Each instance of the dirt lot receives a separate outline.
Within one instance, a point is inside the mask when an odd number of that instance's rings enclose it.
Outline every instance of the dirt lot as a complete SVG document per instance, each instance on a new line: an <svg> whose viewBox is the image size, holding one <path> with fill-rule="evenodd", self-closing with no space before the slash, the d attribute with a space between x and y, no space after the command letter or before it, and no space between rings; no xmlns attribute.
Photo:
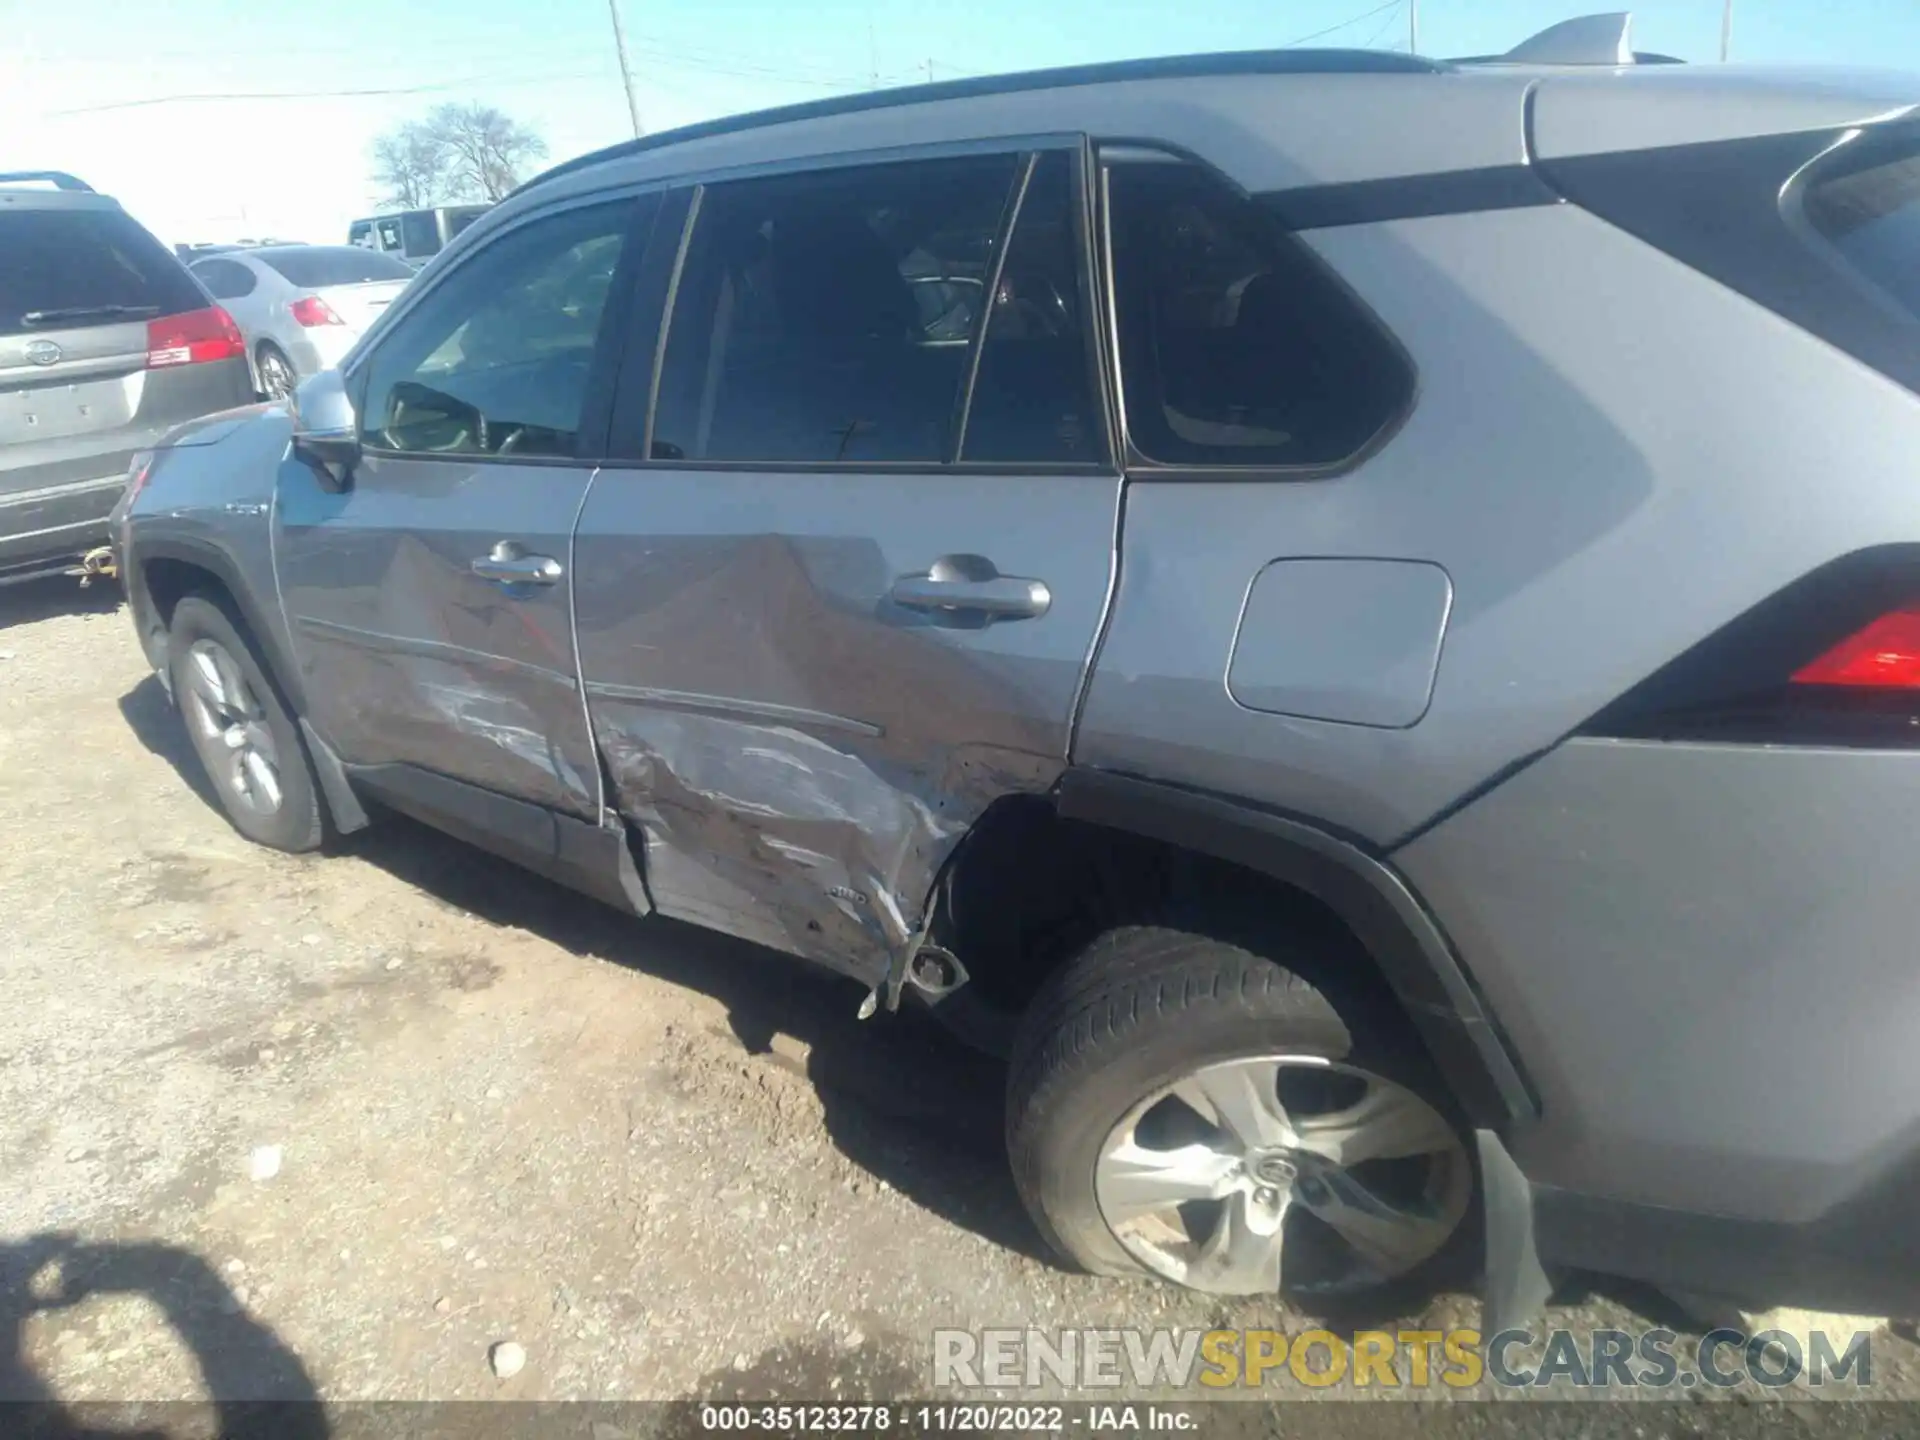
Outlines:
<svg viewBox="0 0 1920 1440"><path fill-rule="evenodd" d="M60 585L0 593L0 1354L0 1392L88 1399L239 1397L647 1399L745 1393L810 1397L926 1395L933 1327L1299 1324L1272 1305L1212 1302L1151 1284L1088 1279L1053 1264L1023 1217L1000 1155L997 1070L916 1021L858 1022L858 990L766 953L666 923L634 923L407 822L390 820L324 859L289 859L243 843L214 810L161 689L146 672L113 592ZM1911 1345L1883 1332L1875 1352L1877 1392L1918 1394ZM1639 1323L1620 1298L1585 1298L1557 1318L1577 1324ZM526 1350L525 1369L503 1381L489 1370L488 1346L509 1339ZM1474 1323L1473 1302L1441 1296L1425 1323Z"/></svg>

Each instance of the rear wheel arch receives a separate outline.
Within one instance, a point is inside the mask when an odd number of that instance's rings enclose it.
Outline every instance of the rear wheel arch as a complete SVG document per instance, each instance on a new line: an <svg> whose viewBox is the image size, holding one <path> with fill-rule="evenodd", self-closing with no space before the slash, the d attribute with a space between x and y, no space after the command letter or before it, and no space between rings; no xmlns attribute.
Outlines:
<svg viewBox="0 0 1920 1440"><path fill-rule="evenodd" d="M937 1004L954 1007L956 1028L980 1031L980 1011L999 1018L1002 1036L1054 972L1106 928L1183 914L1229 938L1252 922L1316 934L1324 950L1347 957L1405 1016L1470 1123L1502 1133L1538 1115L1537 1101L1483 1000L1437 924L1396 872L1356 841L1225 799L1110 773L1074 768L1065 774L1053 796L1012 796L989 809L958 847L935 892L930 936L959 957L969 984Z"/></svg>

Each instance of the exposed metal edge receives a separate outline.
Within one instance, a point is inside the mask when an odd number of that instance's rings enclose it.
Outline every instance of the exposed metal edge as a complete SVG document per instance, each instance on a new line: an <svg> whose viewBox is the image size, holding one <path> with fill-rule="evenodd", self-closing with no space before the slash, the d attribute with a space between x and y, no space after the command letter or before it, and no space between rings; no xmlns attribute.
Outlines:
<svg viewBox="0 0 1920 1440"><path fill-rule="evenodd" d="M823 711L734 697L604 682L589 682L584 687L589 694L601 698L678 709L740 716L756 720L771 720L809 727L841 730L871 738L883 737L884 727L867 721Z"/></svg>

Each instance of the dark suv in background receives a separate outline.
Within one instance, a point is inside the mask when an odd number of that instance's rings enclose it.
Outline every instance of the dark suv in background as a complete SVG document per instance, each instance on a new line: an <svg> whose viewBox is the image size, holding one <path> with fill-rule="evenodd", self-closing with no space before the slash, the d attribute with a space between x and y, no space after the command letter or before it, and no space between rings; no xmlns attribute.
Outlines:
<svg viewBox="0 0 1920 1440"><path fill-rule="evenodd" d="M70 568L83 553L106 540L106 517L125 482L133 457L179 422L247 403L253 398L241 333L173 255L111 199L60 172L0 173L0 585Z"/></svg>

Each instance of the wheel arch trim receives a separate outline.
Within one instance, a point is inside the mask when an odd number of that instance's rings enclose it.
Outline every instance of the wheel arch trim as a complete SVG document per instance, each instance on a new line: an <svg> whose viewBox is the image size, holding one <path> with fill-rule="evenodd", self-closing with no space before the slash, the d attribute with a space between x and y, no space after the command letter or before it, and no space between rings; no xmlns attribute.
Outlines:
<svg viewBox="0 0 1920 1440"><path fill-rule="evenodd" d="M132 561L155 621L162 621L147 585L147 565L156 560L172 561L205 571L226 590L253 636L262 647L275 679L293 708L296 718L307 712L299 673L291 654L246 585L241 581L239 567L216 545L184 537L170 536L156 539L138 538L132 548Z"/></svg>
<svg viewBox="0 0 1920 1440"><path fill-rule="evenodd" d="M1438 923L1395 869L1358 843L1298 819L1270 813L1217 796L1112 772L1073 766L1062 777L1055 796L1060 815L1206 854L1289 884L1323 902L1359 938L1417 1028L1434 1061L1473 1123L1502 1133L1537 1117L1540 1104L1505 1038Z"/></svg>

